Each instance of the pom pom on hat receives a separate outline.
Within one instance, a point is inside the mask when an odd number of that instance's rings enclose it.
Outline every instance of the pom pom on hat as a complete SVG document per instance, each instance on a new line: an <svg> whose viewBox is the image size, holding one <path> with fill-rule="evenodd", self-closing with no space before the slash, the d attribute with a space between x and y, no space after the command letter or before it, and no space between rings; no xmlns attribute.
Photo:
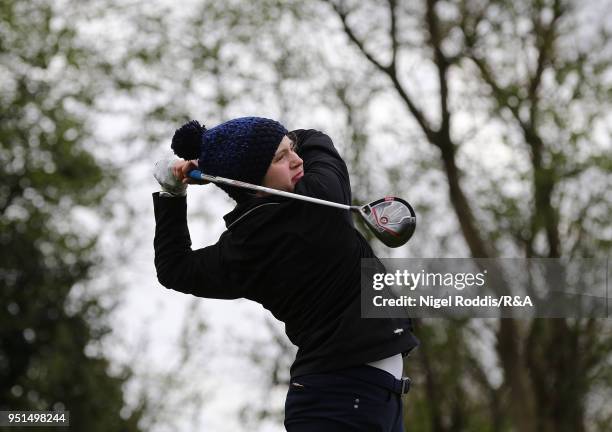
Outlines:
<svg viewBox="0 0 612 432"><path fill-rule="evenodd" d="M202 136L206 130L206 127L200 125L198 121L192 120L185 124L175 131L172 141L171 147L177 156L186 160L192 160L200 157L201 151Z"/></svg>

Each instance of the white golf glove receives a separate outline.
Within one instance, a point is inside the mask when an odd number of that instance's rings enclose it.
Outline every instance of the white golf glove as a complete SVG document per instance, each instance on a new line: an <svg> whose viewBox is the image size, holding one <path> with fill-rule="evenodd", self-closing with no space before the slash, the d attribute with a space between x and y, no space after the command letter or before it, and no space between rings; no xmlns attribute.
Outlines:
<svg viewBox="0 0 612 432"><path fill-rule="evenodd" d="M172 172L172 168L178 159L164 159L155 163L153 175L162 188L162 194L165 193L174 196L186 196L187 184L184 184L175 177Z"/></svg>

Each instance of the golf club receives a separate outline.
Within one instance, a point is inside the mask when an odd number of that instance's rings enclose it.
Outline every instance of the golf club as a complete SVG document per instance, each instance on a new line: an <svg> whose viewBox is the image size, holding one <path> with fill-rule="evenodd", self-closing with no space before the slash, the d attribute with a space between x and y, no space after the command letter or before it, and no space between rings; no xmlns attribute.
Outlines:
<svg viewBox="0 0 612 432"><path fill-rule="evenodd" d="M414 233L416 225L416 215L409 203L399 197L388 196L361 206L351 206L334 202L283 191L216 176L207 175L198 170L193 170L188 173L190 178L199 182L209 182L228 185L295 199L342 209L349 210L359 215L377 238L386 245L393 248L404 245Z"/></svg>

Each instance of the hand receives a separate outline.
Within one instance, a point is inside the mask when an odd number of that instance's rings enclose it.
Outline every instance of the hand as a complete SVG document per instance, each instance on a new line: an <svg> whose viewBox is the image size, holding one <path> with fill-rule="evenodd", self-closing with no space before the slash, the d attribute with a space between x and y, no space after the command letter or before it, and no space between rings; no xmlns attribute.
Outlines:
<svg viewBox="0 0 612 432"><path fill-rule="evenodd" d="M172 172L175 178L180 181L184 184L205 184L204 182L193 179L188 175L190 171L198 170L198 160L190 160L186 161L182 160L177 160L172 167Z"/></svg>
<svg viewBox="0 0 612 432"><path fill-rule="evenodd" d="M173 166L172 171L175 178L179 180L184 184L207 184L211 182L201 180L197 180L192 178L188 175L191 171L195 170L199 170L198 164L198 160L191 160L187 161L181 160L177 160Z"/></svg>

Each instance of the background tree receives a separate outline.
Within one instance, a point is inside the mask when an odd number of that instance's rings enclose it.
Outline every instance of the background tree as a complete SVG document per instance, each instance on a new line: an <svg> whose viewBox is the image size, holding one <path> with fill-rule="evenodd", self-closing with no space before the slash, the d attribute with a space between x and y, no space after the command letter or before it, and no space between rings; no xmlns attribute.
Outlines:
<svg viewBox="0 0 612 432"><path fill-rule="evenodd" d="M128 366L111 374L111 363L102 348L104 339L110 330L109 314L117 292L94 289L90 277L101 256L91 222L110 215L110 203L105 198L112 185L117 185L116 169L94 154L99 142L93 135L92 111L96 108L96 97L112 83L100 68L100 53L79 38L78 24L87 5L67 2L35 1L31 2L1 1L0 6L0 105L0 275L0 410L69 410L71 429L94 431L136 431L143 411L137 406L128 409L124 399L123 385L131 374Z"/></svg>

